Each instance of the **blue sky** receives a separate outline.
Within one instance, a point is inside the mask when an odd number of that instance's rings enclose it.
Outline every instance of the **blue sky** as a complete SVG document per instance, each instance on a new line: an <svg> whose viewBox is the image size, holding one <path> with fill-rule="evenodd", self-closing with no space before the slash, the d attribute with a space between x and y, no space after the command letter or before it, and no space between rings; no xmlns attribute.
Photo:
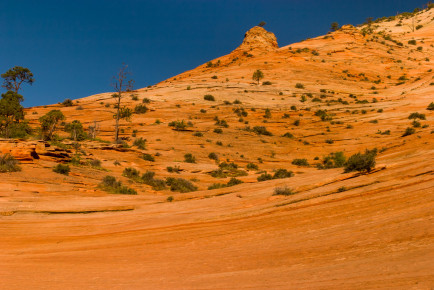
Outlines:
<svg viewBox="0 0 434 290"><path fill-rule="evenodd" d="M113 76L124 63L128 64L137 89L153 84L193 68L210 60L230 52L241 43L245 32L262 21L267 22L266 29L275 33L280 46L327 33L331 22L342 24L360 24L368 17L390 16L422 6L428 0L362 0L285 0L219 0L161 0L157 1L133 0L68 0L31 0L1 0L0 19L0 70L1 74L15 65L27 67L35 74L34 86L25 86L21 92L25 97L24 106L32 106L56 103L68 98L74 99L112 90L110 85Z"/></svg>

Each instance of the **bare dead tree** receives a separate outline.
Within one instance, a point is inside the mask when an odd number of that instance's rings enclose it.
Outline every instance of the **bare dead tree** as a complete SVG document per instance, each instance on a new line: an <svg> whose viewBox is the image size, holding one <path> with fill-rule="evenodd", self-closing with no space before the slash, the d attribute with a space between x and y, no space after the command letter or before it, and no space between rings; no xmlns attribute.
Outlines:
<svg viewBox="0 0 434 290"><path fill-rule="evenodd" d="M121 102L124 93L132 90L133 85L134 81L128 78L130 74L127 70L128 66L124 64L124 66L120 68L119 72L113 77L113 81L112 85L116 92L111 96L116 99L116 107L117 111L114 117L116 121L115 126L115 142L118 142L119 138L119 123L120 119L125 118L125 111L132 112L129 110L121 107Z"/></svg>
<svg viewBox="0 0 434 290"><path fill-rule="evenodd" d="M91 139L95 139L97 136L99 132L100 128L99 123L95 120L94 119L93 125L89 125L88 129L89 135L89 136Z"/></svg>

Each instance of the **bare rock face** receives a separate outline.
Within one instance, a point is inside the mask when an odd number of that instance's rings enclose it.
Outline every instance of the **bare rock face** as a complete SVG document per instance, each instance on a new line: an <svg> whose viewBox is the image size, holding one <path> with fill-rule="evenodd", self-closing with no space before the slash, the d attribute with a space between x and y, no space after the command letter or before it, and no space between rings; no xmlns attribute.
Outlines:
<svg viewBox="0 0 434 290"><path fill-rule="evenodd" d="M267 31L261 27L255 26L246 32L243 42L237 49L238 50L248 51L254 49L259 49L268 51L277 49L278 45L276 37L273 33Z"/></svg>
<svg viewBox="0 0 434 290"><path fill-rule="evenodd" d="M45 146L44 142L37 142L39 141L31 142L14 140L4 139L0 139L0 154L10 154L16 159L22 162L31 162L35 159L39 159L37 152L42 150Z"/></svg>

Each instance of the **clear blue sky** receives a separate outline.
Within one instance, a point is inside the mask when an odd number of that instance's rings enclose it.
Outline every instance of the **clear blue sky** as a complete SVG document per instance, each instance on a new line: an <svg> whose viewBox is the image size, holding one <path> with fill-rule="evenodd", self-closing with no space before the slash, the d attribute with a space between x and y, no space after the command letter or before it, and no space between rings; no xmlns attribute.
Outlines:
<svg viewBox="0 0 434 290"><path fill-rule="evenodd" d="M275 33L281 46L327 33L331 22L342 24L360 24L368 17L392 16L399 12L410 11L425 4L429 0L288 0L284 1L274 0L157 0L85 0L1 0L0 17L0 73L16 65L27 67L34 73L36 81L32 86L25 86L21 92L25 98L24 106L32 106L56 103L67 98L73 99L112 90L110 85L112 77L123 63L128 64L138 89L156 83L230 52L241 43L245 32L262 21L267 21L266 29Z"/></svg>

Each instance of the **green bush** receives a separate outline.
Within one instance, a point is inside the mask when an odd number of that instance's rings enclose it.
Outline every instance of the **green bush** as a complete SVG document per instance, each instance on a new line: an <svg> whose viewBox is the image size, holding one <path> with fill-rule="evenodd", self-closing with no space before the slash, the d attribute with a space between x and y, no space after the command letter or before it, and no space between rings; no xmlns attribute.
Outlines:
<svg viewBox="0 0 434 290"><path fill-rule="evenodd" d="M166 180L167 185L170 186L170 190L173 191L177 191L183 193L195 191L197 190L197 187L189 181L182 178L178 178L168 177Z"/></svg>
<svg viewBox="0 0 434 290"><path fill-rule="evenodd" d="M196 158L190 153L188 153L184 155L184 162L189 163L196 163Z"/></svg>
<svg viewBox="0 0 434 290"><path fill-rule="evenodd" d="M216 160L217 162L218 158L218 155L215 153L213 152L209 154L208 157L209 159Z"/></svg>
<svg viewBox="0 0 434 290"><path fill-rule="evenodd" d="M207 94L208 95L204 95L204 100L211 101L215 101L215 97L213 95Z"/></svg>
<svg viewBox="0 0 434 290"><path fill-rule="evenodd" d="M147 112L148 110L147 106L145 105L137 105L136 107L135 105L134 113L139 114L143 114Z"/></svg>
<svg viewBox="0 0 434 290"><path fill-rule="evenodd" d="M73 106L73 104L72 100L68 98L69 99L65 99L62 103L62 105L64 105L66 107Z"/></svg>
<svg viewBox="0 0 434 290"><path fill-rule="evenodd" d="M434 102L432 102L428 105L427 110L434 110Z"/></svg>
<svg viewBox="0 0 434 290"><path fill-rule="evenodd" d="M258 135L261 135L272 136L272 133L267 130L266 127L262 126L257 126L253 127L252 131Z"/></svg>
<svg viewBox="0 0 434 290"><path fill-rule="evenodd" d="M265 172L266 173L263 173L256 179L260 182L270 180L274 179L273 178L273 176L272 175Z"/></svg>
<svg viewBox="0 0 434 290"><path fill-rule="evenodd" d="M408 119L412 120L411 119L417 120L415 119L426 120L426 118L425 114L421 114L417 112L413 113L411 113L408 118Z"/></svg>
<svg viewBox="0 0 434 290"><path fill-rule="evenodd" d="M346 173L355 171L364 172L369 172L375 167L376 161L375 159L377 154L377 149L372 149L374 150L366 150L364 154L360 153L355 154L350 157L349 158L345 164L344 172Z"/></svg>
<svg viewBox="0 0 434 290"><path fill-rule="evenodd" d="M309 164L307 160L308 159L303 158L305 159L294 159L292 162L293 165L302 166L309 166Z"/></svg>
<svg viewBox="0 0 434 290"><path fill-rule="evenodd" d="M137 180L140 179L140 171L134 168L128 167L129 168L125 168L122 174L124 176L128 178Z"/></svg>
<svg viewBox="0 0 434 290"><path fill-rule="evenodd" d="M155 159L151 154L145 153L144 153L141 158L144 160L154 162L155 160Z"/></svg>
<svg viewBox="0 0 434 290"><path fill-rule="evenodd" d="M116 178L112 176L105 176L99 186L102 189L111 193L117 194L136 195L137 195L137 192L133 189L124 186L123 187L121 182L116 180Z"/></svg>
<svg viewBox="0 0 434 290"><path fill-rule="evenodd" d="M54 172L65 175L69 175L70 169L69 165L57 164L53 169Z"/></svg>
<svg viewBox="0 0 434 290"><path fill-rule="evenodd" d="M213 132L218 134L222 134L223 132L224 131L220 128L215 128Z"/></svg>
<svg viewBox="0 0 434 290"><path fill-rule="evenodd" d="M277 169L274 174L273 177L273 179L282 179L292 177L294 175L292 171L289 171L285 169Z"/></svg>
<svg viewBox="0 0 434 290"><path fill-rule="evenodd" d="M302 83L296 83L295 88L302 89L306 88L305 87Z"/></svg>
<svg viewBox="0 0 434 290"><path fill-rule="evenodd" d="M3 154L5 155L0 155L0 173L9 172L14 172L21 171L21 167L18 165L19 163L12 155L8 154Z"/></svg>
<svg viewBox="0 0 434 290"><path fill-rule="evenodd" d="M259 169L257 165L253 163L248 163L246 167L248 170L257 170Z"/></svg>
<svg viewBox="0 0 434 290"><path fill-rule="evenodd" d="M283 133L282 137L289 138L293 138L294 137L293 134L292 134L288 132L284 134Z"/></svg>
<svg viewBox="0 0 434 290"><path fill-rule="evenodd" d="M276 187L274 190L274 195L282 195L287 196L295 194L295 193L291 188L284 186L286 187Z"/></svg>
<svg viewBox="0 0 434 290"><path fill-rule="evenodd" d="M416 130L413 128L409 127L408 126L402 136L403 137L405 137L416 133Z"/></svg>
<svg viewBox="0 0 434 290"><path fill-rule="evenodd" d="M344 153L339 151L339 152L330 153L329 155L324 157L322 161L322 163L317 165L318 169L326 169L343 167L344 166L346 161L346 156L345 158Z"/></svg>
<svg viewBox="0 0 434 290"><path fill-rule="evenodd" d="M168 172L172 173L176 173L179 174L181 170L182 169L178 166L169 166L166 168Z"/></svg>
<svg viewBox="0 0 434 290"><path fill-rule="evenodd" d="M146 144L147 140L141 137L136 139L135 139L133 143L133 146L135 146L139 149L143 150L146 149Z"/></svg>

